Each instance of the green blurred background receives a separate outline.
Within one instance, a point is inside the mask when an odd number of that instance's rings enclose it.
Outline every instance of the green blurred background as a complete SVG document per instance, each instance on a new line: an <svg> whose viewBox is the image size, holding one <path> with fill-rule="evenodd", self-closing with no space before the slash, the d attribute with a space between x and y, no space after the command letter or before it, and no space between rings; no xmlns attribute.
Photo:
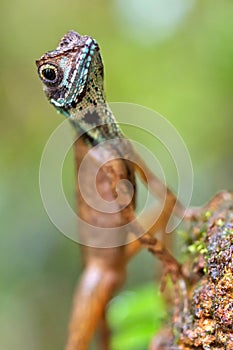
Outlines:
<svg viewBox="0 0 233 350"><path fill-rule="evenodd" d="M37 75L34 61L46 51L54 49L61 36L70 29L95 37L100 44L105 64L107 96L109 101L124 101L144 105L158 111L174 124L184 139L192 157L195 179L192 205L199 205L206 201L218 190L232 188L232 150L233 30L233 2L228 0L169 0L90 0L42 1L36 2L27 0L15 1L1 0L1 93L0 146L1 150L0 209L0 349L56 350L64 348L67 326L74 288L81 270L78 246L58 232L47 217L41 201L38 182L38 172L41 155L46 142L51 133L63 120L46 101ZM113 304L110 314L111 323L115 329L115 350L145 349L147 339L158 325L156 320L165 317L160 298L155 296L154 304L150 304L152 289L150 282L155 278L154 260L144 251L129 266L129 277L123 293ZM74 183L72 155L68 158L64 173L64 185L71 202L74 202ZM135 346L135 333L141 337Z"/></svg>

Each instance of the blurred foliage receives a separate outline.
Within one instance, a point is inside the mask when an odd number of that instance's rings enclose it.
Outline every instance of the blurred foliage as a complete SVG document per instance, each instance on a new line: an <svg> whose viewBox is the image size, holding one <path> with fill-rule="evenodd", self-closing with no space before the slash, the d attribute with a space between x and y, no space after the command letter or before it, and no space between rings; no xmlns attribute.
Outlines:
<svg viewBox="0 0 233 350"><path fill-rule="evenodd" d="M233 2L226 0L198 0L191 10L170 36L161 41L145 40L145 46L142 37L138 40L122 11L117 0L64 1L44 0L37 2L22 0L20 2L1 0L1 94L0 145L1 149L0 206L0 273L1 277L0 298L0 348L5 349L27 349L40 350L63 349L74 287L81 269L77 245L61 235L50 222L42 206L38 182L38 171L43 148L54 128L63 120L46 101L36 74L35 60L44 52L54 48L61 36L70 29L94 36L100 44L106 68L106 87L109 101L124 101L137 103L153 108L168 118L180 132L186 143L192 158L195 177L193 204L201 204L220 189L232 187L232 144L233 28L232 24ZM130 264L126 288L132 290L136 284L144 284L155 276L153 259L144 251ZM64 185L70 201L74 203L74 181L72 156L69 156L64 171ZM167 164L168 181L173 182ZM147 6L152 6L152 2L146 1ZM125 11L129 4L125 1Z"/></svg>
<svg viewBox="0 0 233 350"><path fill-rule="evenodd" d="M109 323L113 332L113 336L112 345L114 350L122 349L123 350L139 350L146 349L156 331L161 328L162 322L166 319L166 315L163 298L157 289L156 289L154 284L148 284L133 291L123 292L113 300L110 304L108 315L109 317Z"/></svg>

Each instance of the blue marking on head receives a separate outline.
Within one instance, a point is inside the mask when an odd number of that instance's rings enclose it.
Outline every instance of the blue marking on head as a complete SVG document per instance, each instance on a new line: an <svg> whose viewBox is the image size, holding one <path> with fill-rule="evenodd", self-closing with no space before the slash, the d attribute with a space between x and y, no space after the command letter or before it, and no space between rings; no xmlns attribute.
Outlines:
<svg viewBox="0 0 233 350"><path fill-rule="evenodd" d="M86 42L84 47L82 48L77 60L76 65L76 69L73 74L72 79L74 83L71 86L69 90L67 96L66 94L67 103L69 107L73 100L77 103L82 95L83 92L87 83L88 73L89 73L89 69L94 53L97 48L97 44L93 42L93 39L89 38ZM77 82L76 80L77 77Z"/></svg>
<svg viewBox="0 0 233 350"><path fill-rule="evenodd" d="M38 71L40 77L44 85L44 89L47 96L50 101L56 108L60 112L69 117L69 109L74 108L82 99L85 94L90 74L93 71L91 67L93 61L98 60L98 64L101 59L97 42L89 36L82 36L73 31L69 31L60 41L59 45L56 49L45 54L37 61ZM53 76L53 80L49 78Z"/></svg>

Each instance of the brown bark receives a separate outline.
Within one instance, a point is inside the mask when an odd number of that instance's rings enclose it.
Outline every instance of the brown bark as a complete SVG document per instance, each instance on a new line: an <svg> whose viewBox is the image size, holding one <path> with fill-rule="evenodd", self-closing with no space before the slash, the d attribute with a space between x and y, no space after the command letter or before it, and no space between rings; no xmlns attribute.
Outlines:
<svg viewBox="0 0 233 350"><path fill-rule="evenodd" d="M195 219L192 223L192 227L188 233L187 240L188 260L182 267L183 271L186 276L186 283L189 284L188 307L185 311L181 303L179 313L174 316L169 330L165 331L166 337L162 332L153 339L150 350L174 349L181 350L201 349L224 350L229 350L233 349L233 193L223 192L215 196ZM170 333L170 337L166 336Z"/></svg>

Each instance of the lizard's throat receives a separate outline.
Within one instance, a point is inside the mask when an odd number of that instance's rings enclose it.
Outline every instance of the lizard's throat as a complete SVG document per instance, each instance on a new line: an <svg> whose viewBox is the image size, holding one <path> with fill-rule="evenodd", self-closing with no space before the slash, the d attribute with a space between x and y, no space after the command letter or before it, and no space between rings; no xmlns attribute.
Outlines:
<svg viewBox="0 0 233 350"><path fill-rule="evenodd" d="M100 104L98 102L95 106L89 102L89 103L85 109L79 107L70 112L70 120L79 134L84 132L84 136L89 144L95 145L107 140L116 138L123 137L122 133L110 108L105 102Z"/></svg>

